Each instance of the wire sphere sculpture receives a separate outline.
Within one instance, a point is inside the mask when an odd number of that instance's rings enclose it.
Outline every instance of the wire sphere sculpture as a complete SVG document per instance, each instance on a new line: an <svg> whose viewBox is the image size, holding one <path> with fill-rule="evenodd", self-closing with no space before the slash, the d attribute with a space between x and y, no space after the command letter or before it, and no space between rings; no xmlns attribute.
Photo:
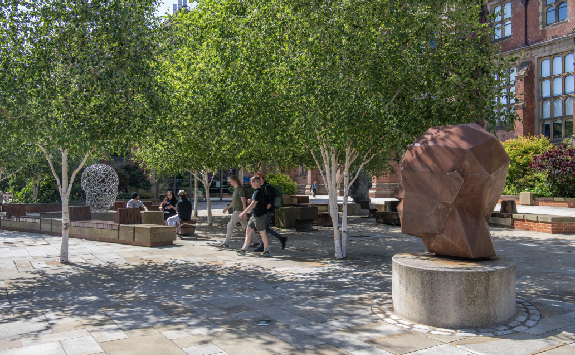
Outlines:
<svg viewBox="0 0 575 355"><path fill-rule="evenodd" d="M94 164L85 169L82 175L81 182L81 186L86 194L86 205L90 206L90 210L94 212L104 212L110 209L115 201L118 191L118 187L119 181L118 176L115 170L109 166L104 164Z"/></svg>

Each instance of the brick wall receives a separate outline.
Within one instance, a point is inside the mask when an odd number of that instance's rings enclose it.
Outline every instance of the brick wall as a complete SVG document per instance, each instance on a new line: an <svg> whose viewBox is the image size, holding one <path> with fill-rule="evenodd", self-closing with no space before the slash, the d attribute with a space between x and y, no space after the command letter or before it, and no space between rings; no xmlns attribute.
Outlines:
<svg viewBox="0 0 575 355"><path fill-rule="evenodd" d="M514 222L514 228L517 229L531 231L553 234L571 233L575 233L575 223L569 222L554 222L550 223L542 222L538 222L522 220L517 220L517 218Z"/></svg>

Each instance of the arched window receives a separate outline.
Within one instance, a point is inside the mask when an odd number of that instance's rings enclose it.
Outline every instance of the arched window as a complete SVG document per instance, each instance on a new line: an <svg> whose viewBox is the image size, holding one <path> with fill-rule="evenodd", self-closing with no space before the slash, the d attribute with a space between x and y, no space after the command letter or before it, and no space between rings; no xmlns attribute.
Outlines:
<svg viewBox="0 0 575 355"><path fill-rule="evenodd" d="M512 36L512 1L507 1L507 2L499 4L491 10L494 15L493 19L494 35L494 40L498 40L507 38Z"/></svg>
<svg viewBox="0 0 575 355"><path fill-rule="evenodd" d="M572 54L568 54L565 58L564 63L565 61L565 72L568 73L574 71L574 55Z"/></svg>
<svg viewBox="0 0 575 355"><path fill-rule="evenodd" d="M555 17L555 7L551 7L547 9L547 24L551 24L556 22Z"/></svg>
<svg viewBox="0 0 575 355"><path fill-rule="evenodd" d="M553 82L553 96L561 96L562 94L562 79L560 76L559 78L555 78Z"/></svg>
<svg viewBox="0 0 575 355"><path fill-rule="evenodd" d="M541 77L546 77L550 76L550 60L548 59L544 60L543 60L541 64Z"/></svg>
<svg viewBox="0 0 575 355"><path fill-rule="evenodd" d="M545 119L550 118L551 116L551 106L550 101L544 101L542 105L542 112L543 110L542 118Z"/></svg>
<svg viewBox="0 0 575 355"><path fill-rule="evenodd" d="M553 123L553 139L558 139L562 138L562 120L555 120Z"/></svg>
<svg viewBox="0 0 575 355"><path fill-rule="evenodd" d="M561 138L562 139L569 137L573 134L573 106L575 98L574 66L574 53L572 51L565 53L561 53L550 56L546 58L541 58L540 65L541 70L540 77L540 83L541 87L540 96L540 101L541 109L539 118L541 126L541 133L550 139L554 139L557 144ZM558 6L560 3L551 1L552 6Z"/></svg>
<svg viewBox="0 0 575 355"><path fill-rule="evenodd" d="M562 104L562 100L560 99L556 100L554 100L553 105L553 117L559 117L563 116Z"/></svg>
<svg viewBox="0 0 575 355"><path fill-rule="evenodd" d="M559 22L567 20L568 14L568 9L567 2L563 0L552 1L548 0L544 9L545 13L545 20L546 25L550 25Z"/></svg>
<svg viewBox="0 0 575 355"><path fill-rule="evenodd" d="M551 137L551 132L550 126L551 128L551 122L549 121L544 121L542 125L542 134L546 137L550 139Z"/></svg>
<svg viewBox="0 0 575 355"><path fill-rule="evenodd" d="M561 74L563 69L562 64L562 58L560 55L559 57L555 57L553 60L553 75L556 75Z"/></svg>
<svg viewBox="0 0 575 355"><path fill-rule="evenodd" d="M561 3L563 4L559 5L558 12L558 21L562 21L566 19L567 19L567 4L565 3Z"/></svg>
<svg viewBox="0 0 575 355"><path fill-rule="evenodd" d="M542 83L542 96L543 98L547 98L550 97L550 80L544 80Z"/></svg>
<svg viewBox="0 0 575 355"><path fill-rule="evenodd" d="M565 104L565 114L568 116L573 116L573 100L575 100L571 97L570 97L566 99Z"/></svg>

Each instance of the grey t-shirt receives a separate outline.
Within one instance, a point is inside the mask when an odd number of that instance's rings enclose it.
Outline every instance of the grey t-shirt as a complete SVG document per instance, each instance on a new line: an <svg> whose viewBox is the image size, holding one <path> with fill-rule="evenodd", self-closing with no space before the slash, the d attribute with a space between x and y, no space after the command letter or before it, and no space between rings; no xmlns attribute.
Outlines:
<svg viewBox="0 0 575 355"><path fill-rule="evenodd" d="M135 200L131 199L133 200L128 201L127 206L127 208L139 208L144 206L143 202L139 200Z"/></svg>

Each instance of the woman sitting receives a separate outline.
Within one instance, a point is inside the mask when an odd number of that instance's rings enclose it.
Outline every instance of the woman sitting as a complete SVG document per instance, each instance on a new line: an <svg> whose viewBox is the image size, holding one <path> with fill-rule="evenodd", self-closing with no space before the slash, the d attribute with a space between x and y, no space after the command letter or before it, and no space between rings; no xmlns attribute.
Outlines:
<svg viewBox="0 0 575 355"><path fill-rule="evenodd" d="M174 216L177 212L176 211L176 209L178 201L174 196L172 191L168 191L166 196L159 208L160 210L164 212L164 221L165 221L170 217Z"/></svg>

